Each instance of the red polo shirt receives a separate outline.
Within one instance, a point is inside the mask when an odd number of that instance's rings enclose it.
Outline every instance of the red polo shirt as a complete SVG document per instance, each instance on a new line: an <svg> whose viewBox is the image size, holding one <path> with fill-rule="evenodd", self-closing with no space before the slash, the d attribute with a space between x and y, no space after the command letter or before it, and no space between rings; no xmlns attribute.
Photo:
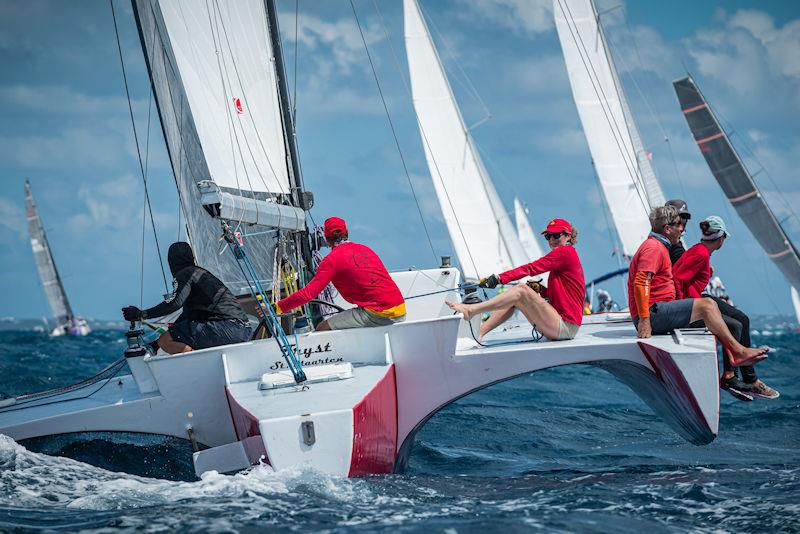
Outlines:
<svg viewBox="0 0 800 534"><path fill-rule="evenodd" d="M350 242L345 242L335 246L319 265L316 274L306 286L278 302L281 311L286 312L305 304L314 298L331 282L346 301L385 317L398 317L406 314L403 296L378 256L368 246Z"/></svg>
<svg viewBox="0 0 800 534"><path fill-rule="evenodd" d="M586 293L584 275L581 263L575 248L570 245L563 245L556 248L538 260L505 272L498 275L503 285L527 276L533 276L544 273L549 271L548 286L543 296L547 297L553 307L566 322L578 325L582 325L583 307Z"/></svg>
<svg viewBox="0 0 800 534"><path fill-rule="evenodd" d="M688 249L672 267L677 299L688 298L700 298L702 292L708 284L711 275L710 264L710 252L706 246L701 243L698 243Z"/></svg>

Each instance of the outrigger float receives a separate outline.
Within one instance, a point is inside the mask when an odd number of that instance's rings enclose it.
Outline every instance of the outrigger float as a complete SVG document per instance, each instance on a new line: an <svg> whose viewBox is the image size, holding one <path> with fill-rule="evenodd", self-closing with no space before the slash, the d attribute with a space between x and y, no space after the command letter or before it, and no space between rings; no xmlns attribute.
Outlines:
<svg viewBox="0 0 800 534"><path fill-rule="evenodd" d="M110 373L60 391L8 399L0 411L0 432L17 440L52 435L86 432L124 432L158 434L191 439L199 446L193 462L198 476L207 471L234 472L262 462L277 470L295 466L307 466L333 475L348 476L401 472L407 464L417 431L439 410L462 397L493 384L539 370L570 364L589 364L605 370L627 385L685 440L698 445L708 444L717 436L719 413L718 365L714 337L702 331L678 331L673 335L639 340L627 313L592 315L574 340L557 342L533 341L529 327L520 326L487 337L481 347L471 335L469 325L447 308L443 299L458 293L437 292L458 287L459 271L450 268L392 273L405 296L438 293L408 300L408 321L390 327L304 333L297 336L296 347L308 380L299 386L287 369L278 346L270 339L196 351L180 355L130 355L125 359L131 374L122 376Z"/></svg>

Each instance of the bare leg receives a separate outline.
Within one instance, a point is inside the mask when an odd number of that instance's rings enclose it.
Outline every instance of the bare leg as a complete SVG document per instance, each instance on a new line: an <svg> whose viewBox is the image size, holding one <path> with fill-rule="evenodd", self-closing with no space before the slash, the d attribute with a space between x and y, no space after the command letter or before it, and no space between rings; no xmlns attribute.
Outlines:
<svg viewBox="0 0 800 534"><path fill-rule="evenodd" d="M721 344L728 350L724 352L731 366L736 367L743 365L750 365L767 358L768 347L748 348L740 344L730 332L723 319L716 302L709 298L694 299L692 310L691 321L702 320L710 331L719 339Z"/></svg>
<svg viewBox="0 0 800 534"><path fill-rule="evenodd" d="M545 336L552 339L557 337L561 319L556 310L538 294L525 284L520 284L489 300L476 304L467 304L446 302L449 307L455 311L464 315L464 319L468 320L479 313L498 310L507 310L511 308L519 309L532 325L536 325L537 329ZM481 328L482 336L491 329ZM497 324L491 325L492 329L501 323L497 320Z"/></svg>
<svg viewBox="0 0 800 534"><path fill-rule="evenodd" d="M328 331L332 330L327 320L324 320L317 324L316 328L315 326L315 331Z"/></svg>
<svg viewBox="0 0 800 534"><path fill-rule="evenodd" d="M499 325L508 320L515 311L515 307L511 307L493 312L487 320L480 325L479 340L481 340L485 334L497 327Z"/></svg>
<svg viewBox="0 0 800 534"><path fill-rule="evenodd" d="M183 353L193 351L192 347L186 344L174 340L168 330L159 336L158 341L158 346L170 355Z"/></svg>

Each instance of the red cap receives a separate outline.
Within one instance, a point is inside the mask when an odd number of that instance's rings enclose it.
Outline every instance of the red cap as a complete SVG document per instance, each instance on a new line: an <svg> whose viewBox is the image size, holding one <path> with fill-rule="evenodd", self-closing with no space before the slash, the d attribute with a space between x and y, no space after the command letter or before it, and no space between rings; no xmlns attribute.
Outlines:
<svg viewBox="0 0 800 534"><path fill-rule="evenodd" d="M548 233L553 233L564 232L569 233L573 230L569 222L563 219L556 218L551 220L548 224L544 231L540 232L543 234Z"/></svg>
<svg viewBox="0 0 800 534"><path fill-rule="evenodd" d="M330 239L342 234L347 234L348 232L345 221L338 217L329 217L324 223L324 233L325 237Z"/></svg>

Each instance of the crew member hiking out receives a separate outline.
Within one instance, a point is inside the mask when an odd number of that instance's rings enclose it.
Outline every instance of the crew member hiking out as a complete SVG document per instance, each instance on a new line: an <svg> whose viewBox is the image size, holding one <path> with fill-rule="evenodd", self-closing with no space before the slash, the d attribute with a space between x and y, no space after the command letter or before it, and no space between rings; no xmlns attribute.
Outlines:
<svg viewBox="0 0 800 534"><path fill-rule="evenodd" d="M185 242L176 242L171 245L168 252L168 262L173 278L174 292L163 302L149 309L141 310L133 305L122 309L125 320L132 321L165 316L183 308L182 312L173 324L151 345L155 350L159 347L169 354L175 354L217 346L238 343L250 340L252 332L246 315L235 297L217 277L195 264L193 252L189 244Z"/></svg>
<svg viewBox="0 0 800 534"><path fill-rule="evenodd" d="M537 284L520 284L484 302L469 304L447 302L448 307L461 314L468 321L477 314L490 311L495 312L480 326L480 338L510 318L517 308L542 335L553 341L574 339L582 322L584 301L586 296L584 274L580 260L574 247L577 242L577 230L565 219L552 219L542 233L552 250L540 259L505 272L482 279L479 285L486 288L491 288L523 278L549 272L548 287Z"/></svg>
<svg viewBox="0 0 800 534"><path fill-rule="evenodd" d="M324 222L324 231L325 239L332 250L321 262L315 275L306 286L279 301L276 306L276 310L279 314L288 312L307 303L316 297L331 282L345 300L358 306L333 315L315 326L317 331L386 326L404 321L406 316L405 301L399 289L376 253L367 246L349 241L349 236L345 221L338 217L331 217Z"/></svg>
<svg viewBox="0 0 800 534"><path fill-rule="evenodd" d="M750 319L745 313L721 298L708 295L705 291L711 277L712 271L710 263L711 254L722 247L729 236L724 220L717 216L709 216L699 223L702 234L700 243L693 245L673 264L673 275L678 299L708 297L716 302L728 328L737 340L745 347L751 347L750 326ZM778 398L779 393L759 379L753 366L744 366L740 368L743 380L738 379L735 368L731 368L725 358L724 363L724 372L720 382L721 388L727 391L740 400L750 401L755 396L768 399ZM704 327L703 323L699 321L690 325L692 327Z"/></svg>
<svg viewBox="0 0 800 534"><path fill-rule="evenodd" d="M716 303L709 298L690 298L675 300L676 292L669 252L670 246L678 242L684 225L676 208L670 205L654 208L649 215L652 231L636 252L630 263L628 284L629 306L638 337L647 338L654 334L665 334L675 329L688 327L691 322L702 321L726 349L725 355L730 366L749 365L767 358L768 348L752 348L743 346L731 333L722 316Z"/></svg>

